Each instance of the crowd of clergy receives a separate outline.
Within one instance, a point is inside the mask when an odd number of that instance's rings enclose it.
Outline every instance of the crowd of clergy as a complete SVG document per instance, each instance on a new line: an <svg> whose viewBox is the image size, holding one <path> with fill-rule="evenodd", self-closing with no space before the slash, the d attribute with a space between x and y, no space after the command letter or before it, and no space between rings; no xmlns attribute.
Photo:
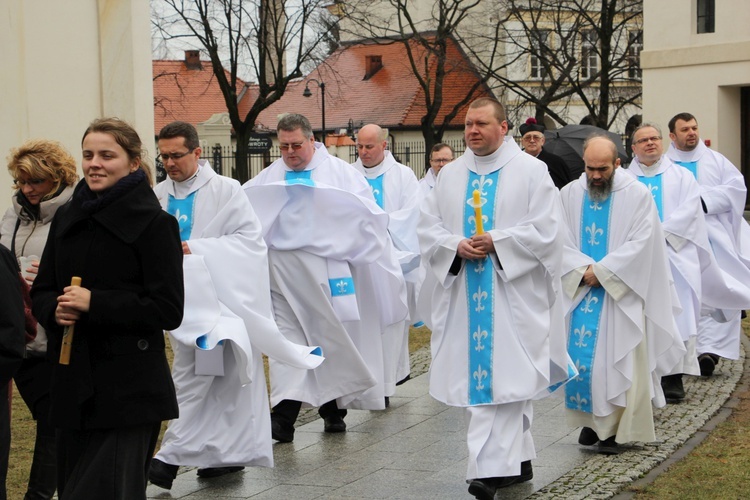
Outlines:
<svg viewBox="0 0 750 500"><path fill-rule="evenodd" d="M489 97L471 102L465 117L465 152L457 158L448 144L437 144L430 153L430 167L421 181L387 149L387 132L375 123L361 127L356 140L358 159L351 165L332 155L315 139L307 117L293 113L280 117L277 130L281 157L244 185L216 173L202 155L198 134L192 125L174 121L160 130L157 147L168 177L154 188L155 200L179 231L184 289L181 322L166 328L174 354L171 376L179 417L171 419L157 451L152 441L143 479L169 490L181 465L196 467L199 477L210 478L238 472L248 466L273 466L273 442L293 442L297 417L303 407L316 407L327 433L345 433L347 409L386 410L398 386L410 378L408 339L410 327L425 324L431 331L430 394L440 402L465 409L468 493L479 499L493 499L498 489L533 479L533 400L550 396L564 398L568 424L580 428L579 443L610 455L619 453L631 443L656 441L653 409L685 399L683 376L711 376L721 360L740 357L740 313L750 307L750 228L743 218L746 190L740 170L701 141L695 116L678 113L668 124L670 146L657 123L642 123L632 134L633 161L623 166L613 139L596 133L583 144L584 173L574 180L561 159L544 151L544 128L529 120L520 127L521 145L511 137L503 106ZM47 290L50 303L45 324L54 330L88 318L51 304L61 286L51 283L51 266L42 266L42 285L32 287L32 299ZM67 500L78 482L92 492L94 480L68 467ZM11 208L3 223L15 240L21 222ZM62 334L49 337L55 356L61 350ZM61 297L79 294L80 287L67 285ZM33 283L40 262L27 262ZM268 357L269 395L262 354ZM142 338L133 349L151 350Z"/></svg>

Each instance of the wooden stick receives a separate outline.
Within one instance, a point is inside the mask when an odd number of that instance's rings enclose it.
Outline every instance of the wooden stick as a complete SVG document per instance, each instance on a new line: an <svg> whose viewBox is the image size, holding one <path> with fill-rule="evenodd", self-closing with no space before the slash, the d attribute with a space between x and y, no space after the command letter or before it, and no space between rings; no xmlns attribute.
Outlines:
<svg viewBox="0 0 750 500"><path fill-rule="evenodd" d="M70 357L73 339L74 337L74 330L75 324L65 327L62 342L59 360L59 363L63 365L69 365L70 361ZM82 280L80 277L74 276L71 279L71 286L81 286Z"/></svg>

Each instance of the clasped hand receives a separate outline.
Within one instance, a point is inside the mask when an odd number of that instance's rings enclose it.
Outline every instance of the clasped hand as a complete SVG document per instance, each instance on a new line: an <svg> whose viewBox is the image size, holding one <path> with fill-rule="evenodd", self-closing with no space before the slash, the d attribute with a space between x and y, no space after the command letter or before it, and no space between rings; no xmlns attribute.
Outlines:
<svg viewBox="0 0 750 500"><path fill-rule="evenodd" d="M471 237L460 241L457 250L457 255L462 258L472 260L477 260L485 258L490 253L494 252L494 243L490 234L488 233L484 233L480 235L475 235Z"/></svg>
<svg viewBox="0 0 750 500"><path fill-rule="evenodd" d="M89 311L91 296L90 290L79 286L69 286L64 288L64 293L57 298L58 304L55 311L55 319L58 324L62 326L69 326L74 324L81 316L81 314Z"/></svg>

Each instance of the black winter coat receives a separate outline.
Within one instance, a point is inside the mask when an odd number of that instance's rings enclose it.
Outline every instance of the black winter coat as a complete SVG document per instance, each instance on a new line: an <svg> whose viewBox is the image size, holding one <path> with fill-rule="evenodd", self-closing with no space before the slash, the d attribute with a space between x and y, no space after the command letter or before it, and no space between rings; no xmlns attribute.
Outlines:
<svg viewBox="0 0 750 500"><path fill-rule="evenodd" d="M178 414L175 391L165 353L164 330L177 328L182 320L184 297L181 244L176 219L162 210L152 190L144 180L102 209L91 214L83 209L81 191L85 186L83 180L77 187L71 203L60 209L54 219L32 290L33 314L45 328L49 338L48 353L55 365L52 386L52 420L57 427L68 429L108 429L145 424L176 418ZM90 309L76 323L70 362L68 366L58 364L63 330L55 321L56 300L73 276L81 276L83 287L91 291Z"/></svg>
<svg viewBox="0 0 750 500"><path fill-rule="evenodd" d="M25 327L24 306L22 297L18 266L15 258L7 248L0 244L0 383L7 384L21 364L25 349L25 340L24 335ZM3 400L0 404L6 404Z"/></svg>
<svg viewBox="0 0 750 500"><path fill-rule="evenodd" d="M545 163L547 166L549 174L557 188L561 189L574 179L564 160L560 157L542 149L537 158Z"/></svg>

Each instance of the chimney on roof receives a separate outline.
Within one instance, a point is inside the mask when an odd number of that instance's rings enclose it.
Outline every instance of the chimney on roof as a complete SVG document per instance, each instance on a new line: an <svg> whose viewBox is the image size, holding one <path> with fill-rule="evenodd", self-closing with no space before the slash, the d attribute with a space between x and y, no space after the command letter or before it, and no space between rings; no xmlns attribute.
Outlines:
<svg viewBox="0 0 750 500"><path fill-rule="evenodd" d="M383 67L382 62L382 55L366 55L365 57L366 61L365 66L365 74L363 80L368 80L375 74Z"/></svg>
<svg viewBox="0 0 750 500"><path fill-rule="evenodd" d="M187 69L194 70L202 70L202 64L200 60L200 50L185 50L185 64Z"/></svg>

